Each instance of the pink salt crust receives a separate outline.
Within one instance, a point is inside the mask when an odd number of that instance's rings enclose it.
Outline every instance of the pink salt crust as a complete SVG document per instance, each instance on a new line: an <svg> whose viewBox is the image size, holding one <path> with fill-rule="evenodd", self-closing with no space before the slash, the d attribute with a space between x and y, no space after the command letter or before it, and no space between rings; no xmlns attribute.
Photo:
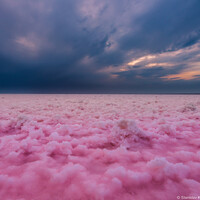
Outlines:
<svg viewBox="0 0 200 200"><path fill-rule="evenodd" d="M7 200L134 200L170 200L177 199L177 196L200 196L200 96L190 95L0 95L0 200Z"/></svg>

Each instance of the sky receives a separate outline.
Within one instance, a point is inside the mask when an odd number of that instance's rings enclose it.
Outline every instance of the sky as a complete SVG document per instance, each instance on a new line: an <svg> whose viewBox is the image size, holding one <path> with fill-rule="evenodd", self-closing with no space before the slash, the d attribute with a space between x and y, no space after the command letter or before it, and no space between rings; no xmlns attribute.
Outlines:
<svg viewBox="0 0 200 200"><path fill-rule="evenodd" d="M200 93L200 0L100 0L0 0L0 93L19 93L23 92L34 93Z"/></svg>

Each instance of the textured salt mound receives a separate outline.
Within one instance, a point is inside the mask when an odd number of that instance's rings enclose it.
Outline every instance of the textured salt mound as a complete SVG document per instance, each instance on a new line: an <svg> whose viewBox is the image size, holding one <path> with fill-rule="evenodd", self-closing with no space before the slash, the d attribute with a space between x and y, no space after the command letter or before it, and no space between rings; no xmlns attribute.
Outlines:
<svg viewBox="0 0 200 200"><path fill-rule="evenodd" d="M195 111L197 110L196 106L192 103L190 103L186 105L180 109L180 112L184 112Z"/></svg>
<svg viewBox="0 0 200 200"><path fill-rule="evenodd" d="M194 197L200 196L200 108L200 96L133 95L26 95L1 95L0 113L0 199L9 200L115 200L130 200L134 199L141 200L168 200L177 199L177 196Z"/></svg>
<svg viewBox="0 0 200 200"><path fill-rule="evenodd" d="M113 143L116 145L123 145L128 148L134 147L136 145L138 146L139 144L142 148L142 144L150 144L151 134L147 132L145 132L139 128L138 127L135 122L136 121L130 120L123 120L125 119L117 121L117 122L112 131L112 134L111 143Z"/></svg>

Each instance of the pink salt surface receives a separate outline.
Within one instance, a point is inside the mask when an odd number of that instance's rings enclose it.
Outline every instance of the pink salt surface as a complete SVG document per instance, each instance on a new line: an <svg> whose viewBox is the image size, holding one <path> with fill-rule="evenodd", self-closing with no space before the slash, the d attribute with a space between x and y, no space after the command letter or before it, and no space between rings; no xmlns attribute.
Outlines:
<svg viewBox="0 0 200 200"><path fill-rule="evenodd" d="M0 200L7 200L127 200L166 200L177 199L177 196L200 196L200 96L186 95L0 95Z"/></svg>

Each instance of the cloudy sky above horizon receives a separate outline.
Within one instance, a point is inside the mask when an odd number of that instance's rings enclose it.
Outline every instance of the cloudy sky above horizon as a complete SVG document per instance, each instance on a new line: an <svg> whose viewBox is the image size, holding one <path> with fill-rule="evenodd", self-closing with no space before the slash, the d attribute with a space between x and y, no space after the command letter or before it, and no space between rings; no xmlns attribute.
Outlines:
<svg viewBox="0 0 200 200"><path fill-rule="evenodd" d="M194 0L100 0L17 0L0 0L0 92L68 92L83 92L146 93L177 93L193 93L200 92L200 0Z"/></svg>

